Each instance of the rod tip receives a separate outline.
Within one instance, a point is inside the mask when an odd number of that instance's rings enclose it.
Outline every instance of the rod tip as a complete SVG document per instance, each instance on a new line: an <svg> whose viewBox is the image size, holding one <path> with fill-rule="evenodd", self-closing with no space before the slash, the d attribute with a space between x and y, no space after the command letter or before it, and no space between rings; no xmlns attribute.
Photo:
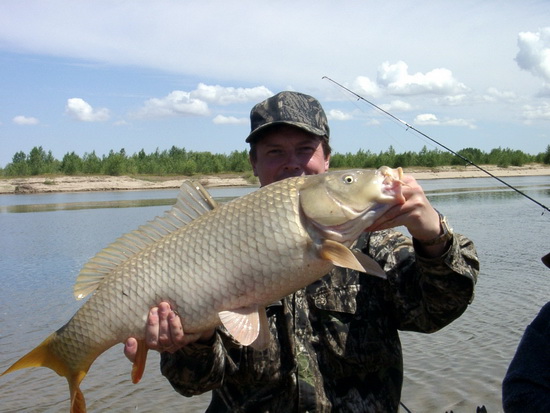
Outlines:
<svg viewBox="0 0 550 413"><path fill-rule="evenodd" d="M541 258L541 260L549 269L550 267L550 253L547 254Z"/></svg>

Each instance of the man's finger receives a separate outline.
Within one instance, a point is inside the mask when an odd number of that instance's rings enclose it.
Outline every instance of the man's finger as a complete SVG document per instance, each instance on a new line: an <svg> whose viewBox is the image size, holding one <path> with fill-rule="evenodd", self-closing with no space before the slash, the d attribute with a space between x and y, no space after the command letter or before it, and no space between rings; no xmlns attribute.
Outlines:
<svg viewBox="0 0 550 413"><path fill-rule="evenodd" d="M125 343L124 350L125 357L126 356L132 363L135 361L135 357L137 352L137 341L135 338L131 337L130 338L129 337Z"/></svg>
<svg viewBox="0 0 550 413"><path fill-rule="evenodd" d="M147 346L152 349L158 348L159 342L158 344L159 330L159 321L158 308L154 307L150 309L149 314L147 319L146 334L146 338Z"/></svg>
<svg viewBox="0 0 550 413"><path fill-rule="evenodd" d="M173 311L171 311L168 317L168 323L170 327L170 331L171 339L172 343L178 345L184 344L184 335L183 328L180 317Z"/></svg>
<svg viewBox="0 0 550 413"><path fill-rule="evenodd" d="M169 320L170 315L172 312L169 304L165 303L161 303L158 308L158 318L159 322L158 339L158 346L162 349L170 347L172 344L171 332L171 328Z"/></svg>

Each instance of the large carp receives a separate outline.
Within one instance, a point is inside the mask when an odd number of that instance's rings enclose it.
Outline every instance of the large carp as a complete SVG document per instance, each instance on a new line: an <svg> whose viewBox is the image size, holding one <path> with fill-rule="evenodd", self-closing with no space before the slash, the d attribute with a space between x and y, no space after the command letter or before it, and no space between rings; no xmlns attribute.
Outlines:
<svg viewBox="0 0 550 413"><path fill-rule="evenodd" d="M401 169L382 167L375 171L358 170L340 171L318 175L289 178L219 206L199 184L188 181L184 182L174 207L164 215L119 238L84 265L77 279L74 290L77 300L94 293L67 323L5 371L2 375L22 368L40 366L49 367L69 381L72 412L86 412L85 401L79 386L94 360L108 348L132 336L138 339L138 354L132 372L133 382L139 381L143 372L147 351L144 341L146 319L149 309L162 301L169 302L182 319L185 333L200 332L223 324L240 344L262 348L266 346L270 337L265 310L266 306L326 275L335 265L383 276L383 271L371 258L349 248L362 231L392 206L404 202L401 190Z"/></svg>

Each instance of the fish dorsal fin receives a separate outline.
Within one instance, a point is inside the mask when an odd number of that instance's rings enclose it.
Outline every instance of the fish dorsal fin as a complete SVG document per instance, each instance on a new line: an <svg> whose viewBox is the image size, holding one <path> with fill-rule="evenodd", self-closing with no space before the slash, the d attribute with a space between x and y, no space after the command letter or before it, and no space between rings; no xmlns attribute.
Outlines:
<svg viewBox="0 0 550 413"><path fill-rule="evenodd" d="M217 203L203 187L198 182L184 181L179 191L176 203L169 211L129 233L122 236L102 250L84 265L77 278L74 288L74 297L79 300L92 293L107 276L122 263L128 259L165 236L181 228L200 216L216 207Z"/></svg>
<svg viewBox="0 0 550 413"><path fill-rule="evenodd" d="M223 311L218 314L223 325L233 337L237 341L241 344L247 346L253 344L254 348L261 348L261 346L266 346L269 339L269 330L267 327L267 317L264 308L260 308L256 305L248 307L240 308L233 310Z"/></svg>
<svg viewBox="0 0 550 413"><path fill-rule="evenodd" d="M348 268L369 274L378 276L382 278L386 278L386 274L377 262L370 257L358 251L353 251L342 244L331 240L324 240L320 248L320 257L331 262L335 265L341 267Z"/></svg>

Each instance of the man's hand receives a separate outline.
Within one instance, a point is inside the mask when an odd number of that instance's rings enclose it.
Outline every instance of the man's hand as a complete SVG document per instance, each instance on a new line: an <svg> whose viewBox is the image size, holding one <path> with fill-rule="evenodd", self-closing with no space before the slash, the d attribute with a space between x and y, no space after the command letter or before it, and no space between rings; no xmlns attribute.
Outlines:
<svg viewBox="0 0 550 413"><path fill-rule="evenodd" d="M405 199L405 203L393 206L384 214L375 221L372 225L367 228L368 231L374 231L391 228L403 225L407 228L411 236L420 241L430 240L438 237L441 233L441 228L439 219L439 215L429 202L424 193L423 189L411 175L404 175L402 179L404 183L402 187L402 192ZM436 256L441 255L445 249L445 244L440 244L427 247L424 247L424 252L431 256Z"/></svg>
<svg viewBox="0 0 550 413"><path fill-rule="evenodd" d="M157 307L153 307L149 312L146 326L145 341L148 348L154 350L172 353L191 343L201 340L206 341L212 337L215 331L214 329L199 333L191 333L185 334L180 317L173 311L168 303L163 302ZM134 362L137 350L137 340L131 337L125 342L124 353L131 362Z"/></svg>

